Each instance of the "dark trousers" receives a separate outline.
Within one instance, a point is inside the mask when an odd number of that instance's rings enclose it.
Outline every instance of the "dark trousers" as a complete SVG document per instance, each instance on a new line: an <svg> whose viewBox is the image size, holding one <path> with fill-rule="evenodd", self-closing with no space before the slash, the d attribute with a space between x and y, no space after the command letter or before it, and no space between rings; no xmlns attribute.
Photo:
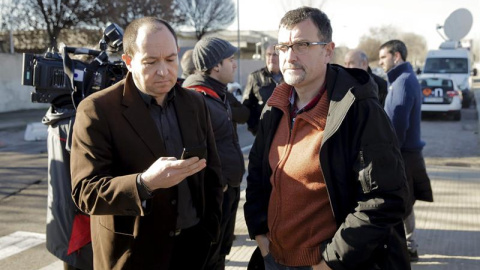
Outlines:
<svg viewBox="0 0 480 270"><path fill-rule="evenodd" d="M220 228L220 234L219 241L212 246L211 253L207 262L206 269L211 270L218 270L225 269L225 258L229 253L233 244L234 238L235 238L234 233L236 219L236 215L240 198L240 187L229 187L224 193L224 197L222 207L222 216Z"/></svg>
<svg viewBox="0 0 480 270"><path fill-rule="evenodd" d="M421 151L414 152L402 151L402 155L404 162L407 181L409 188L409 206L407 209L406 216L410 215L414 204L416 200L420 200L429 202L433 202L433 194L429 177L427 173L425 164L423 156Z"/></svg>
<svg viewBox="0 0 480 270"><path fill-rule="evenodd" d="M198 270L206 269L205 264L211 247L212 239L205 229L200 225L196 225L190 228L182 230L179 235L175 236L175 240L172 258L169 269L172 270L183 270L187 269Z"/></svg>

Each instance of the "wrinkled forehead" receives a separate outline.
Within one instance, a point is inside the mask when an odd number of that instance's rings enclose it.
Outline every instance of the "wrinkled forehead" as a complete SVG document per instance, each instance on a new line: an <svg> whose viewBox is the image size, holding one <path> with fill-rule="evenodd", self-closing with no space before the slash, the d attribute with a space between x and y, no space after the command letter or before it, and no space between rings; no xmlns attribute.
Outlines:
<svg viewBox="0 0 480 270"><path fill-rule="evenodd" d="M278 34L278 43L283 44L292 43L302 41L310 41L312 42L319 41L320 37L318 28L315 25L311 20L312 19L307 19L296 24L288 27L284 25L280 26Z"/></svg>

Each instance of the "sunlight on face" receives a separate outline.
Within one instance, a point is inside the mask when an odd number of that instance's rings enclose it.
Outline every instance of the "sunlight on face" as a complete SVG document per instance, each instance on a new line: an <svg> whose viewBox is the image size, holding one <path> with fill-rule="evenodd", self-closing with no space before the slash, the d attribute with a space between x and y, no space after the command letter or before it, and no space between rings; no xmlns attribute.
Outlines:
<svg viewBox="0 0 480 270"><path fill-rule="evenodd" d="M235 78L235 72L237 68L237 63L235 58L235 54L230 57L222 60L222 62L218 65L219 71L217 75L219 81L225 84L227 84L233 82Z"/></svg>
<svg viewBox="0 0 480 270"><path fill-rule="evenodd" d="M136 42L137 49L133 57L128 56L124 56L128 68L131 73L136 86L141 91L156 98L162 99L172 88L175 84L177 80L178 66L178 49L173 34L168 30L166 26L162 25L160 29L146 25L140 28L138 34Z"/></svg>
<svg viewBox="0 0 480 270"><path fill-rule="evenodd" d="M387 72L394 67L394 61L393 56L390 52L389 54L388 48L384 48L379 51L379 64L383 69L386 73Z"/></svg>
<svg viewBox="0 0 480 270"><path fill-rule="evenodd" d="M310 46L307 52L300 55L295 53L291 48L284 52L280 52L279 57L279 65L284 77L284 81L296 88L303 87L308 87L316 84L317 80L324 77L326 72L326 64L331 60L334 45L331 41L328 45L320 45ZM283 26L279 29L278 39L278 43L289 45L300 42L317 42L321 41L318 34L318 29L310 19L301 22L289 29L288 29Z"/></svg>

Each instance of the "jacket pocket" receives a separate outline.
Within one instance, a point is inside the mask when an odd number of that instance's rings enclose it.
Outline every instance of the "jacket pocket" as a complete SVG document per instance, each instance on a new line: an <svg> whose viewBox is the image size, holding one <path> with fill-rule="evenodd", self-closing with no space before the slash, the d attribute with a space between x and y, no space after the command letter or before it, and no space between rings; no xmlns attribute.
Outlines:
<svg viewBox="0 0 480 270"><path fill-rule="evenodd" d="M405 181L405 173L402 158L397 148L393 144L379 143L380 144L367 145L360 149L357 159L357 165L359 177L363 192L366 194L378 189L385 191L398 190Z"/></svg>
<svg viewBox="0 0 480 270"><path fill-rule="evenodd" d="M368 154L367 154L365 150L360 150L358 155L358 159L357 163L359 164L358 169L359 167L359 180L364 194L367 194L378 187L372 178L372 170L373 165L371 161L367 159Z"/></svg>

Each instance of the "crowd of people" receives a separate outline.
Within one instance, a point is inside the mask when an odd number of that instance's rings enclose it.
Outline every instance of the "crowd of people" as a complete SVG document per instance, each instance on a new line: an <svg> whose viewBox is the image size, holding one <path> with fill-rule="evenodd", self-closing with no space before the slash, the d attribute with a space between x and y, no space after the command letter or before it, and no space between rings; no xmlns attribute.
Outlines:
<svg viewBox="0 0 480 270"><path fill-rule="evenodd" d="M248 269L410 269L410 262L418 260L413 206L416 200L434 201L423 158L420 125L420 89L412 68L407 59L407 48L401 40L389 40L379 48L379 64L387 74L387 81L372 74L366 54L358 48L347 53L344 65L331 64L335 48L330 21L327 15L317 8L302 7L287 12L279 22L278 43L266 45L264 67L249 74L241 103L228 91L227 85L235 80L237 47L223 39L212 36L202 38L179 59L177 35L168 22L152 17L136 18L124 31L122 59L128 69L127 77L118 83L83 99L77 109L51 107L44 120L49 126L49 158L60 162L49 164L49 181L56 187L49 191L49 201L60 202L49 206L47 245L52 253L65 262L64 269L225 269L226 257L232 248L242 179L246 172L246 202L243 208L249 235L258 245L249 264ZM246 169L237 131L237 124L246 124L255 139L249 154ZM178 74L180 64L183 74Z"/></svg>

